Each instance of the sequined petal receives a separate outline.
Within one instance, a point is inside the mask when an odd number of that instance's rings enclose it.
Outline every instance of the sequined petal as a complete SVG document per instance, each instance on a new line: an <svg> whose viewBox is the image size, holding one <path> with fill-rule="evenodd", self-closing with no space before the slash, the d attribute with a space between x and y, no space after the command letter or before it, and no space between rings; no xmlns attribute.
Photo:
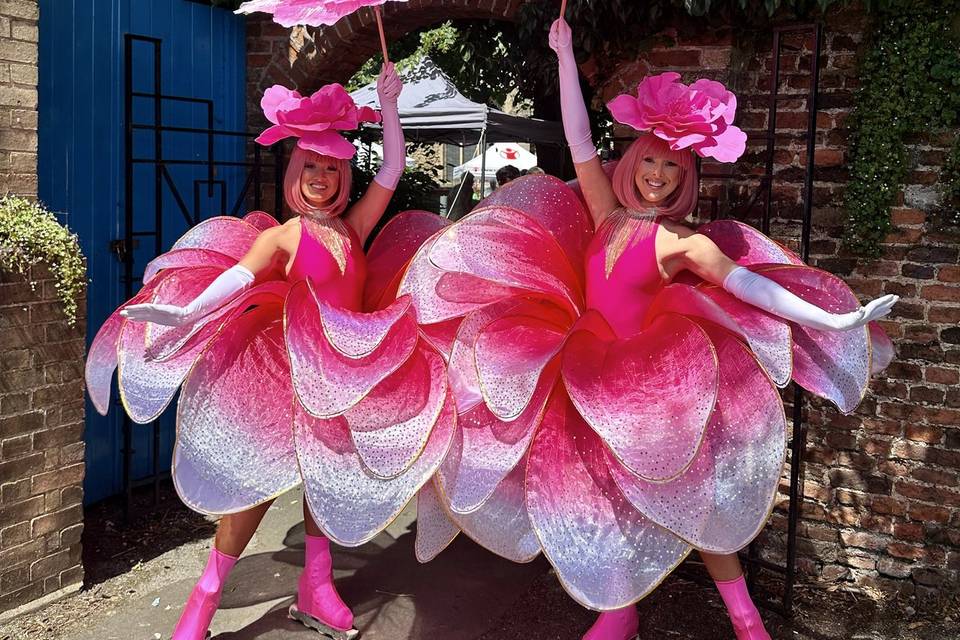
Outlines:
<svg viewBox="0 0 960 640"><path fill-rule="evenodd" d="M363 358L373 353L376 348L380 346L393 328L410 309L410 296L404 296L394 301L386 308L377 312L365 313L356 312L330 305L313 294L317 302L324 334L332 347L341 354L353 359Z"/></svg>
<svg viewBox="0 0 960 640"><path fill-rule="evenodd" d="M807 390L834 403L844 413L852 413L866 393L870 371L870 341L868 327L842 332L817 330L792 323L794 364L793 379ZM789 265L791 266L758 267L758 272L776 282L801 298L832 313L845 313L859 308L859 301L846 284L836 276L815 268Z"/></svg>
<svg viewBox="0 0 960 640"><path fill-rule="evenodd" d="M488 207L476 210L439 234L429 251L429 259L439 268L448 272L467 273L501 285L550 296L559 304L575 311L583 307L583 291L580 278L566 254L552 235L537 222L515 209L506 207Z"/></svg>
<svg viewBox="0 0 960 640"><path fill-rule="evenodd" d="M425 339L438 351L442 354L445 360L449 360L456 337L463 319L461 318L454 318L443 322L424 325L420 325L421 336Z"/></svg>
<svg viewBox="0 0 960 640"><path fill-rule="evenodd" d="M415 545L415 555L418 561L422 563L428 562L434 558L448 546L460 532L459 528L448 516L442 505L439 493L435 485L435 481L425 483L417 495L417 519Z"/></svg>
<svg viewBox="0 0 960 640"><path fill-rule="evenodd" d="M414 210L403 212L394 217L386 224L373 241L367 254L367 277L364 290L364 308L368 310L380 308L389 300L393 299L405 268L420 246L431 236L444 227L450 224L450 221L431 212Z"/></svg>
<svg viewBox="0 0 960 640"><path fill-rule="evenodd" d="M224 270L236 264L236 260L230 256L217 251L206 249L175 249L162 254L151 261L145 268L143 279L144 284L150 283L161 269L192 267L219 267Z"/></svg>
<svg viewBox="0 0 960 640"><path fill-rule="evenodd" d="M185 381L177 413L178 434L173 466L173 477L178 493L187 505L200 512L218 514L238 512L276 496L301 482L293 445L292 422L293 396L280 316L280 303L261 305L227 323L198 360Z"/></svg>
<svg viewBox="0 0 960 640"><path fill-rule="evenodd" d="M517 418L528 406L540 379L543 369L559 350L565 338L568 326L558 325L543 316L511 313L488 324L479 334L475 346L475 356L480 385L487 406L498 419L510 421Z"/></svg>
<svg viewBox="0 0 960 640"><path fill-rule="evenodd" d="M357 404L344 413L357 453L371 474L379 478L393 478L407 470L420 455L442 410L448 387L445 372L445 363L439 354L422 342L411 357L396 371L377 385Z"/></svg>
<svg viewBox="0 0 960 640"><path fill-rule="evenodd" d="M559 360L554 360L543 373L533 396L526 409L516 420L505 422L493 415L484 403L478 404L459 416L461 442L458 457L448 456L441 468L440 475L445 493L452 512L462 514L473 512L482 507L506 475L515 467L526 452L535 431L542 419L546 403L557 379L559 367Z"/></svg>
<svg viewBox="0 0 960 640"><path fill-rule="evenodd" d="M278 221L271 215L262 211L252 211L242 218L243 221L255 227L259 232L279 225Z"/></svg>
<svg viewBox="0 0 960 640"><path fill-rule="evenodd" d="M226 216L219 216L204 220L190 229L173 245L172 249L206 249L220 252L231 257L236 261L240 260L249 250L260 231L256 226L237 218Z"/></svg>
<svg viewBox="0 0 960 640"><path fill-rule="evenodd" d="M448 398L423 452L406 472L394 479L386 480L370 476L357 454L344 418L320 419L311 416L295 404L295 434L297 450L305 484L305 493L312 512L322 530L334 541L345 546L358 546L370 540L396 517L407 503L433 475L449 448L456 422L455 411L452 398Z"/></svg>
<svg viewBox="0 0 960 640"><path fill-rule="evenodd" d="M379 383L400 367L410 356L417 344L417 328L411 314L405 313L394 323L375 349L367 357L351 358L338 351L326 340L317 303L305 282L301 281L292 287L287 298L285 310L286 342L290 358L294 385L298 397L307 411L318 417L338 415L355 405ZM383 314L390 315L393 310L386 310Z"/></svg>
<svg viewBox="0 0 960 640"><path fill-rule="evenodd" d="M585 249L592 236L592 221L586 207L573 188L552 176L527 176L512 181L495 191L480 204L477 209L490 206L504 206L518 209L530 218L537 221L557 241L572 264L579 265L583 263Z"/></svg>
<svg viewBox="0 0 960 640"><path fill-rule="evenodd" d="M674 314L665 314L657 317L650 326L627 340L604 341L590 331L575 329L564 350L562 374L571 399L588 423L631 471L649 480L661 480L674 477L690 464L700 444L715 401L717 390L717 361L711 342L702 329L691 320Z"/></svg>
<svg viewBox="0 0 960 640"><path fill-rule="evenodd" d="M733 220L718 220L699 227L697 231L713 240L724 254L743 266L759 264L803 264L802 260L793 252L772 240L762 233L749 225Z"/></svg>
<svg viewBox="0 0 960 640"><path fill-rule="evenodd" d="M532 444L527 467L526 490L529 517L545 554L556 570L563 586L576 601L589 608L607 610L623 607L647 595L684 559L691 548L680 539L646 518L626 500L607 470L604 445L584 422L562 392L558 391L550 401L545 419Z"/></svg>
<svg viewBox="0 0 960 640"><path fill-rule="evenodd" d="M717 349L720 374L717 402L702 445L693 463L680 476L666 483L647 482L630 473L609 453L608 464L614 478L629 501L647 517L686 540L696 548L719 553L734 553L748 544L764 526L772 508L784 462L786 424L782 402L776 389L747 348L730 333L714 325L703 325Z"/></svg>
<svg viewBox="0 0 960 640"><path fill-rule="evenodd" d="M469 537L485 548L498 555L515 562L530 562L540 553L540 543L533 530L526 508L525 480L527 461L525 456L497 486L495 490L480 508L468 514L450 513L451 518ZM456 438L447 459L459 455L460 438ZM441 488L447 487L441 481Z"/></svg>
<svg viewBox="0 0 960 640"><path fill-rule="evenodd" d="M746 340L764 367L778 386L785 386L790 380L792 365L792 353L791 332L788 324L734 298L718 287L695 288L682 284L672 284L664 288L652 302L646 316L647 323L660 314L670 312L707 319L739 335Z"/></svg>

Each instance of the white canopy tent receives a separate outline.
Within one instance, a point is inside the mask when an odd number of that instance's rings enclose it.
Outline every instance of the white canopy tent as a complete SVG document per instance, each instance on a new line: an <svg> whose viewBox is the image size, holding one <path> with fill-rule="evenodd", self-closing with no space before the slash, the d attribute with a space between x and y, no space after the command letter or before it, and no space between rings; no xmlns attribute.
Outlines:
<svg viewBox="0 0 960 640"><path fill-rule="evenodd" d="M461 145L501 142L534 142L561 144L564 138L561 123L510 115L481 103L474 102L463 96L452 82L430 59L425 57L417 65L401 74L404 86L398 102L400 118L406 140L412 142L443 142ZM375 81L351 93L357 105L379 108Z"/></svg>
<svg viewBox="0 0 960 640"><path fill-rule="evenodd" d="M466 172L470 172L476 177L481 177L486 181L494 179L497 171L504 166L511 165L521 170L531 168L537 164L537 156L515 143L500 142L492 145L487 149L483 156L478 156L454 168L453 172L454 178L459 178Z"/></svg>

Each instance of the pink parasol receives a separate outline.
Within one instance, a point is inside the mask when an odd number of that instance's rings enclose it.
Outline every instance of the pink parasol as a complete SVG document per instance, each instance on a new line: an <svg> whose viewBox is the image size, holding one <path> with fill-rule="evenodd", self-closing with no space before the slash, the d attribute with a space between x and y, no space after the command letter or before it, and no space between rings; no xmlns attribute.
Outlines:
<svg viewBox="0 0 960 640"><path fill-rule="evenodd" d="M386 0L250 0L241 4L235 13L246 14L261 12L272 14L274 21L285 27L297 25L313 26L332 25L344 17L363 7L373 7L379 31L382 51L385 62L389 61L382 21L380 7ZM405 3L407 0L391 0Z"/></svg>

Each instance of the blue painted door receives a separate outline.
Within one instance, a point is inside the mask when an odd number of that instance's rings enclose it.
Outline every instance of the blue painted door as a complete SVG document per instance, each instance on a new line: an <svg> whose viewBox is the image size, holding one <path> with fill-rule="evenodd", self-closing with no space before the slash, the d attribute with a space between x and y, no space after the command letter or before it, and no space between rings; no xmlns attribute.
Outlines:
<svg viewBox="0 0 960 640"><path fill-rule="evenodd" d="M132 90L151 93L159 70L163 94L212 99L214 129L240 131L245 129L245 20L225 10L190 0L40 0L40 79L39 190L41 199L54 211L58 211L78 235L88 262L88 344L105 318L124 300L124 265L111 249L111 243L125 236L124 35L135 34L160 40L159 65L155 65L153 45L143 41L132 42ZM121 407L114 405L106 418L99 416L88 402L86 416L87 503L121 492L123 472ZM138 289L144 265L157 253L156 245L166 249L190 225L168 186L162 185L162 235L156 243L152 237L141 237L134 250L134 290ZM155 166L145 161L133 168L134 230L141 231L156 227ZM161 121L166 126L205 128L209 125L206 104L164 100ZM176 159L204 159L208 154L206 135L165 132L162 139L164 157ZM154 439L150 425L134 425L132 477L151 473ZM181 165L170 167L170 176L188 207L193 208L195 180L207 179L207 168ZM213 154L220 160L244 161L244 138L217 137ZM164 468L169 468L174 431L171 409L162 418L158 452ZM134 155L149 160L155 153L154 131L139 128L133 132ZM230 193L237 193L244 178L245 167L220 167L215 175ZM155 102L152 98L133 97L133 121L154 125ZM212 199L205 185L197 190L201 218L222 213L218 188Z"/></svg>

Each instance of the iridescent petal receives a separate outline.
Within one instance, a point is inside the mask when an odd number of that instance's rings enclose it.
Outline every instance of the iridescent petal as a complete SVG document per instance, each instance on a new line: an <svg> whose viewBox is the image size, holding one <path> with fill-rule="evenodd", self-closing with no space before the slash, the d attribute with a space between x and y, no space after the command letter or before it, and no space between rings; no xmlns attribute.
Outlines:
<svg viewBox="0 0 960 640"><path fill-rule="evenodd" d="M717 220L699 227L697 231L713 240L724 254L743 266L759 264L803 264L802 260L793 252L772 240L764 234L750 226L734 220Z"/></svg>
<svg viewBox="0 0 960 640"><path fill-rule="evenodd" d="M260 231L262 231L279 225L279 222L271 215L263 211L252 211L243 217L242 220L252 225Z"/></svg>
<svg viewBox="0 0 960 640"><path fill-rule="evenodd" d="M370 540L396 518L406 504L433 475L448 451L456 423L456 415L452 398L448 398L423 452L406 472L390 480L379 479L369 475L354 447L345 419L340 417L327 420L312 417L295 403L295 438L300 465L304 479L306 499L317 522L326 535L340 545L359 546Z"/></svg>
<svg viewBox="0 0 960 640"><path fill-rule="evenodd" d="M422 342L411 357L397 370L377 385L357 404L344 413L345 418L358 454L372 475L386 479L395 477L407 470L421 453L442 410L448 388L445 372L445 364L441 356Z"/></svg>
<svg viewBox="0 0 960 640"><path fill-rule="evenodd" d="M689 319L673 314L657 316L650 326L626 340L603 340L590 331L575 328L564 349L562 374L571 399L587 422L631 471L649 480L662 480L674 477L689 465L701 443L715 401L717 390L717 360L710 340L701 328Z"/></svg>
<svg viewBox="0 0 960 640"><path fill-rule="evenodd" d="M173 477L178 493L187 505L198 512L218 514L239 512L277 496L300 482L293 442L291 410L294 402L280 316L280 303L262 305L229 321L198 360L184 383L177 414L178 433L173 465Z"/></svg>
<svg viewBox="0 0 960 640"><path fill-rule="evenodd" d="M609 453L608 464L614 478L628 500L645 515L698 548L716 553L734 553L748 544L764 526L772 509L783 467L786 441L786 424L782 402L776 389L747 348L731 334L714 325L704 324L715 346L720 364L720 377L717 403L701 447L693 463L680 476L665 483L647 482L630 473Z"/></svg>
<svg viewBox="0 0 960 640"><path fill-rule="evenodd" d="M150 283L160 270L172 268L195 267L220 267L224 270L233 266L237 261L232 257L217 251L206 249L175 249L162 254L151 261L145 268L143 279L144 284Z"/></svg>
<svg viewBox="0 0 960 640"><path fill-rule="evenodd" d="M876 374L882 371L888 366L895 356L895 348L892 342L880 325L876 322L870 322L869 328L872 351L871 371L871 375Z"/></svg>
<svg viewBox="0 0 960 640"><path fill-rule="evenodd" d="M448 516L442 505L439 493L434 481L425 483L417 495L417 517L415 547L415 555L418 561L422 563L428 562L434 558L448 546L461 531Z"/></svg>
<svg viewBox="0 0 960 640"><path fill-rule="evenodd" d="M172 249L206 249L220 252L229 256L238 262L248 252L260 231L256 226L237 218L228 216L219 216L204 220L190 229L179 239L174 244Z"/></svg>
<svg viewBox="0 0 960 640"><path fill-rule="evenodd" d="M585 423L563 393L558 390L549 403L546 416L532 444L527 467L526 492L530 520L546 556L555 568L563 586L576 601L589 608L607 610L623 607L647 595L684 559L690 549L682 540L653 523L630 505L608 473L605 458L605 448L597 436Z"/></svg>
<svg viewBox="0 0 960 640"><path fill-rule="evenodd" d="M417 328L411 314L406 313L400 316L370 355L358 358L351 358L336 350L325 337L317 302L306 283L302 281L292 287L286 301L285 313L286 341L291 363L294 387L298 397L307 411L318 417L338 415L355 405L379 383L395 371L410 357L417 344ZM390 316L394 311L389 309L381 313Z"/></svg>

